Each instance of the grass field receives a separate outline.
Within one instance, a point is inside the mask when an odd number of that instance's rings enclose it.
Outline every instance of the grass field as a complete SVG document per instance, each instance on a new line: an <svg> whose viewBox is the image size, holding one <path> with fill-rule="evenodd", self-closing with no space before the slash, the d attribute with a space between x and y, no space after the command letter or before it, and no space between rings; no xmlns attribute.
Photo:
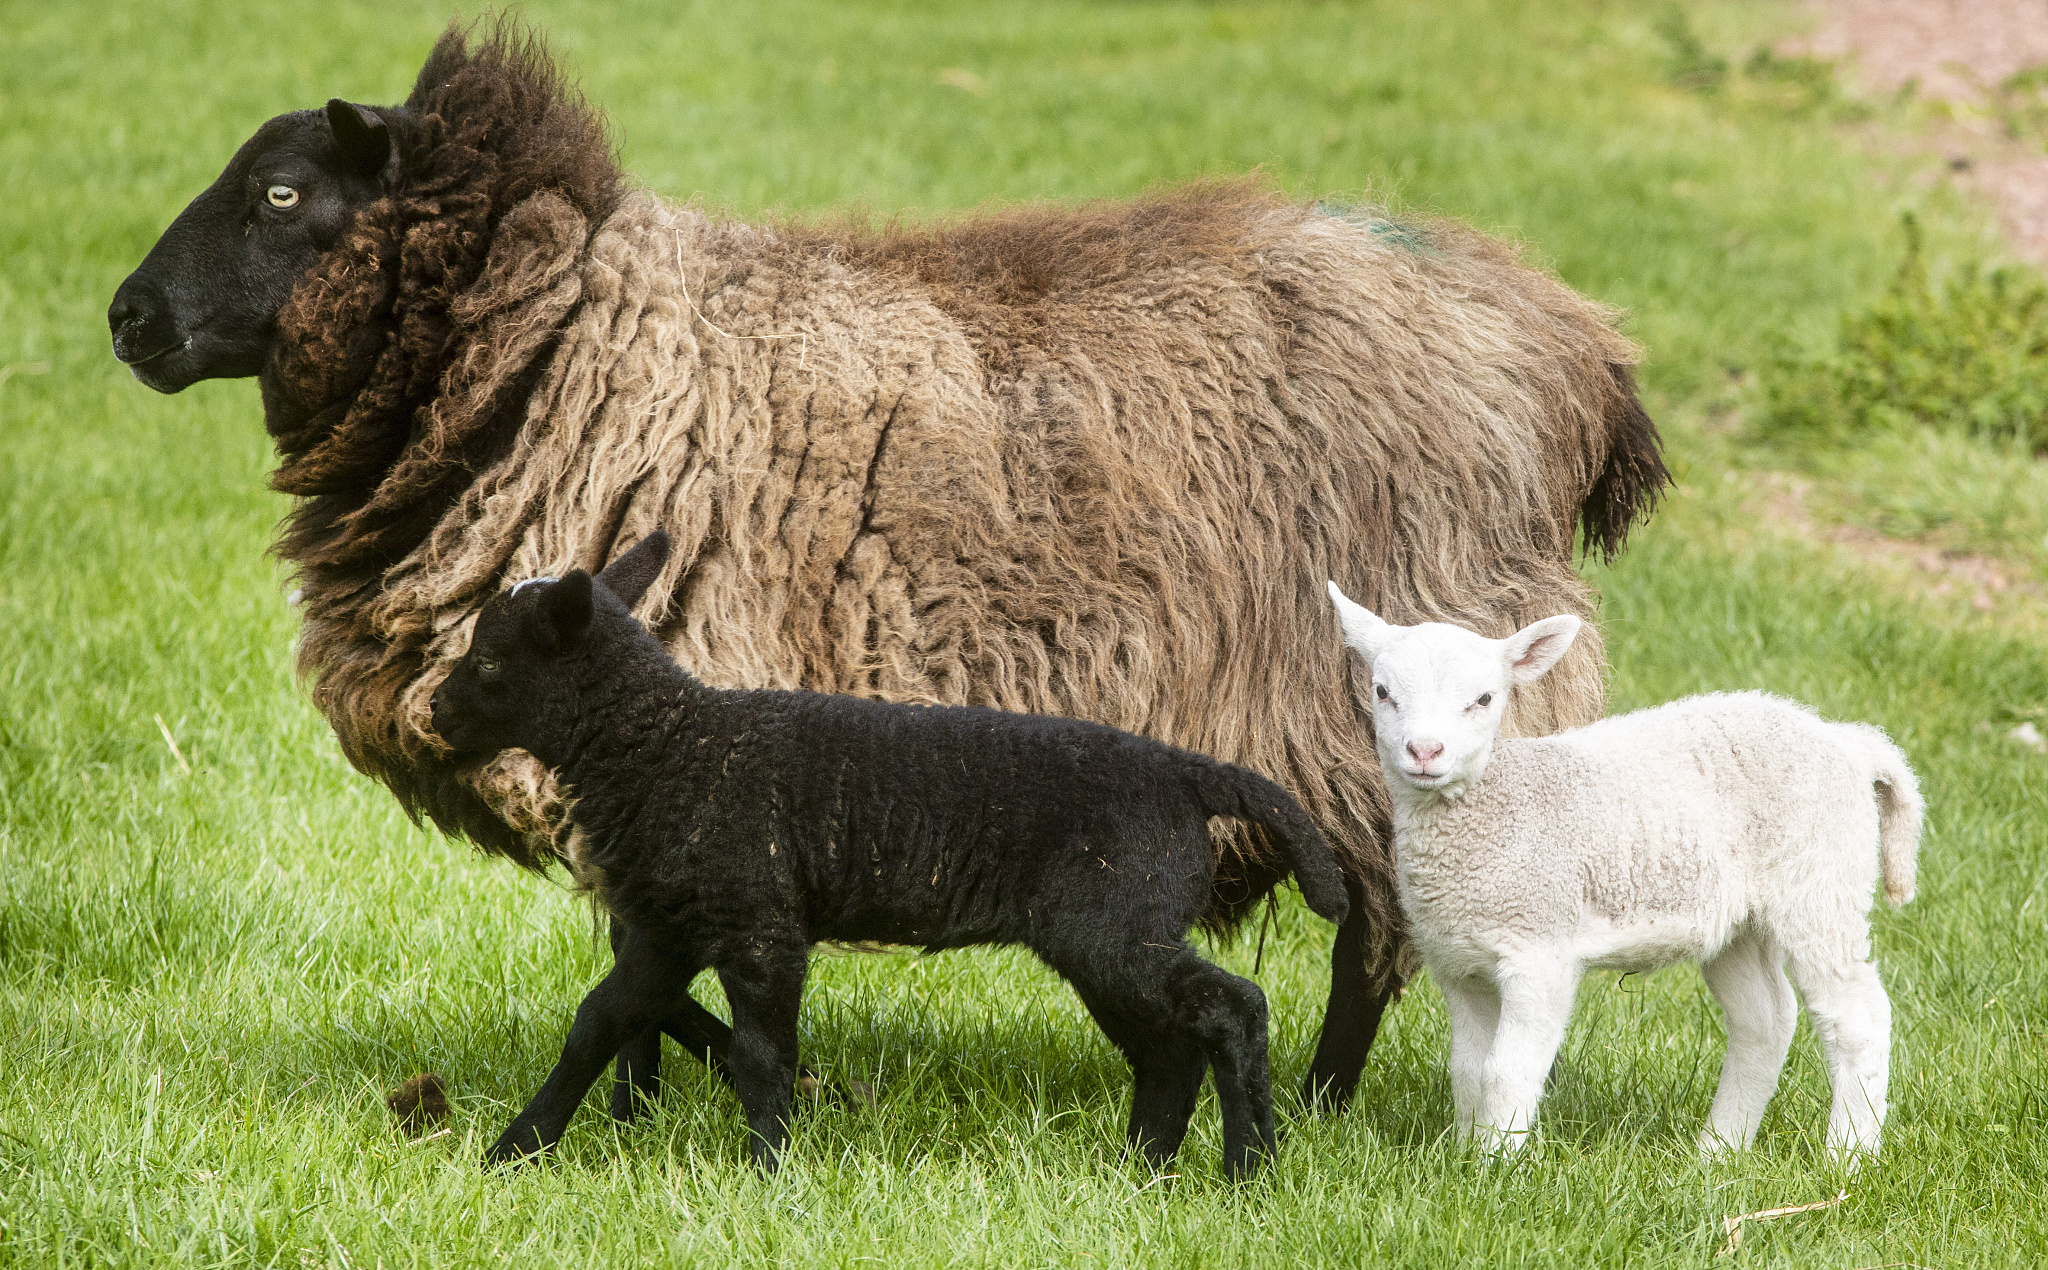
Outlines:
<svg viewBox="0 0 2048 1270"><path fill-rule="evenodd" d="M1063 986L1024 957L995 952L819 957L803 1017L808 1060L877 1087L877 1105L808 1113L780 1177L751 1175L735 1101L674 1052L661 1113L623 1134L587 1107L552 1166L486 1177L473 1161L551 1064L575 1000L606 963L578 898L407 824L387 795L350 769L288 673L294 621L264 547L281 512L253 385L215 382L163 399L136 385L108 354L103 312L116 283L262 118L332 97L397 100L448 13L440 5L306 6L118 0L87 8L0 0L0 868L0 1263L48 1265L785 1264L2007 1266L2048 1260L2047 760L2003 739L2012 722L2048 708L2044 651L1988 622L1940 621L1830 553L1759 527L1728 443L1697 423L1777 338L1816 339L1883 285L1898 257L1898 211L1916 209L1938 254L1982 250L1975 216L1796 102L1677 88L1660 5L1583 0L1375 4L752 5L544 2L525 7L616 123L631 170L660 192L740 209L936 211L997 199L1127 194L1161 180L1261 166L1296 193L1388 199L1522 237L1572 284L1630 310L1681 487L1615 566L1590 568L1604 595L1617 709L1711 688L1768 687L1889 728L1920 768L1932 808L1917 904L1876 916L1876 947L1898 1014L1887 1152L1834 1208L1749 1227L1736 1254L1716 1262L1725 1216L1836 1195L1820 1151L1826 1073L1805 1025L1757 1151L1710 1165L1690 1153L1719 1066L1720 1022L1694 971L1589 980L1552 1084L1540 1150L1486 1165L1449 1146L1444 1012L1425 980L1391 1014L1356 1104L1341 1118L1308 1120L1287 1094L1282 1157L1251 1187L1223 1183L1213 1099L1169 1180L1120 1162L1127 1071ZM1329 929L1287 904L1258 975L1273 1003L1276 1088L1297 1084L1320 1021ZM452 1133L415 1144L392 1132L382 1091L428 1068L454 1084ZM1707 45L1735 57L1797 15L1788 5L1699 3L1689 17ZM1216 955L1249 974L1249 944Z"/></svg>

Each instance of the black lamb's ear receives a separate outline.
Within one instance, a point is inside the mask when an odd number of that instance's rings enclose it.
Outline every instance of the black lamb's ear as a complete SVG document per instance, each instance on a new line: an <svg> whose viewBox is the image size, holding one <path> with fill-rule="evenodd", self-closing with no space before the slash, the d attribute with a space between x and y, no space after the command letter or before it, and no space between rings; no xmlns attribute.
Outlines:
<svg viewBox="0 0 2048 1270"><path fill-rule="evenodd" d="M665 530L657 529L599 573L597 579L630 609L636 605L659 574L670 554L671 540Z"/></svg>
<svg viewBox="0 0 2048 1270"><path fill-rule="evenodd" d="M535 618L537 635L543 647L553 652L563 652L575 646L581 639L590 622L593 610L591 577L586 571L578 569L549 585L539 595Z"/></svg>
<svg viewBox="0 0 2048 1270"><path fill-rule="evenodd" d="M345 162L364 178L376 178L384 169L391 155L390 135L387 125L376 113L364 107L336 98L326 103L325 112Z"/></svg>

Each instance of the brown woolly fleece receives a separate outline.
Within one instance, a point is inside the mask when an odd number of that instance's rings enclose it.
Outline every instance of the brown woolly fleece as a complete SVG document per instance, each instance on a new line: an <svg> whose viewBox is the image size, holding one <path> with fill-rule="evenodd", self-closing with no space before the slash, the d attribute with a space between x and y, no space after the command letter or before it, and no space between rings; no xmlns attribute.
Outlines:
<svg viewBox="0 0 2048 1270"><path fill-rule="evenodd" d="M1374 925L1373 968L1390 970L1399 932L1380 770L1323 586L1328 578L1392 622L1455 621L1496 637L1557 611L1590 616L1594 600L1571 567L1575 533L1610 554L1667 478L1612 315L1468 229L1304 206L1248 182L1198 184L1131 202L1014 210L925 228L747 224L624 189L595 115L564 90L544 57L500 31L473 49L451 31L422 72L401 136L407 185L371 209L294 295L264 390L285 490L302 496L279 550L301 568L306 617L299 664L351 760L439 824L532 867L554 858L563 821L550 776L522 753L459 772L429 730L429 693L464 649L476 607L514 579L601 566L659 525L674 537L672 560L637 609L686 668L713 686L784 687L1074 715L1130 729L1267 773L1298 794L1360 886ZM1510 734L1535 734L1594 720L1602 710L1600 642L1583 636L1563 665L1518 700ZM1215 927L1240 919L1285 871L1276 851L1242 833L1224 843Z"/></svg>

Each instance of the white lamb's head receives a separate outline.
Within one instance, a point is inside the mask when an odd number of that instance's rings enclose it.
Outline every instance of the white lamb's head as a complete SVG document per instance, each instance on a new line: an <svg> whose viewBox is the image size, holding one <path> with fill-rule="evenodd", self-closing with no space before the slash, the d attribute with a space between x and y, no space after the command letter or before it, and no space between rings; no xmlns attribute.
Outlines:
<svg viewBox="0 0 2048 1270"><path fill-rule="evenodd" d="M1362 655L1372 671L1376 744L1392 792L1406 789L1455 798L1484 773L1513 687L1540 678L1564 655L1583 626L1580 618L1568 615L1544 618L1503 639L1489 639L1459 626L1440 623L1394 626L1347 598L1333 580L1328 591L1337 608L1346 645Z"/></svg>

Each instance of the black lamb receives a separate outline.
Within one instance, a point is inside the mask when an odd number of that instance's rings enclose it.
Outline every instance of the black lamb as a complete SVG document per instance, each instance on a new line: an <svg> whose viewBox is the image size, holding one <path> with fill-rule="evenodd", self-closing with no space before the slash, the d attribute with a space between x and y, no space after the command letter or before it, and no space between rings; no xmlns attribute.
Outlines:
<svg viewBox="0 0 2048 1270"><path fill-rule="evenodd" d="M1135 1072L1129 1139L1155 1168L1169 1161L1184 1138L1204 1073L1213 1066L1224 1122L1226 1172L1247 1177L1274 1148L1263 992L1198 956L1184 937L1212 902L1211 816L1249 821L1281 843L1312 910L1340 922L1349 905L1332 851L1288 792L1256 773L1096 723L976 708L920 707L800 691L713 690L684 671L629 611L667 559L668 537L658 530L594 579L584 571L520 584L482 608L467 652L433 696L433 727L456 752L476 758L520 746L552 768L571 796L576 871L615 918L615 967L579 1006L561 1057L536 1097L488 1151L485 1164L508 1163L551 1147L611 1056L658 1044L661 1030L688 1034L689 984L706 967L718 973L732 1011L732 1037L719 1065L745 1107L754 1162L772 1172L784 1145L797 1065L797 1016L810 945L820 940L869 941L946 949L985 944L1024 944L1067 979Z"/></svg>

